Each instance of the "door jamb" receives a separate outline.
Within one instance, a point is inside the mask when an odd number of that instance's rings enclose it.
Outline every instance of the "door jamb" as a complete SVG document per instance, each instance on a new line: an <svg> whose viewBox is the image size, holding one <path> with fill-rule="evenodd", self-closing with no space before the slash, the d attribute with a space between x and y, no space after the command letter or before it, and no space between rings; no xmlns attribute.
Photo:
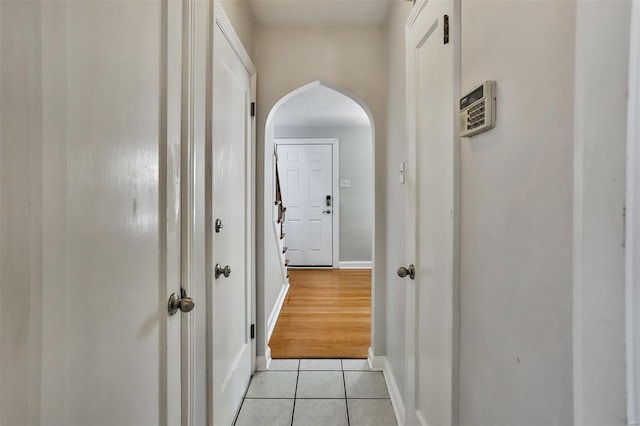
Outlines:
<svg viewBox="0 0 640 426"><path fill-rule="evenodd" d="M640 425L640 364L637 360L640 350L640 266L640 217L638 213L640 209L640 139L640 124L636 119L640 109L640 78L637 74L640 70L640 5L636 2L632 2L631 9L630 49L629 66L629 91L627 121L627 177L625 231L626 302L626 354L627 420L629 425Z"/></svg>
<svg viewBox="0 0 640 426"><path fill-rule="evenodd" d="M277 149L278 145L332 145L332 182L333 202L331 207L333 211L332 232L332 266L335 270L339 265L339 228L340 215L339 184L339 139L335 138L275 138L274 143Z"/></svg>

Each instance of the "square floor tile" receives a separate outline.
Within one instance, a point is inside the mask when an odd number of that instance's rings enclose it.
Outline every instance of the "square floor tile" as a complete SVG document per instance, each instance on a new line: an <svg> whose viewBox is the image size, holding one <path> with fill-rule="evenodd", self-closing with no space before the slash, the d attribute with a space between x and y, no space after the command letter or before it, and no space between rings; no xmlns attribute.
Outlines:
<svg viewBox="0 0 640 426"><path fill-rule="evenodd" d="M300 371L299 375L296 398L345 398L343 375L342 371Z"/></svg>
<svg viewBox="0 0 640 426"><path fill-rule="evenodd" d="M347 398L389 398L386 383L382 372L371 372L349 371L344 371Z"/></svg>
<svg viewBox="0 0 640 426"><path fill-rule="evenodd" d="M298 372L266 371L263 372L257 372L252 379L246 397L249 398L294 398Z"/></svg>
<svg viewBox="0 0 640 426"><path fill-rule="evenodd" d="M270 364L269 371L290 371L288 370L296 371L298 370L300 361L299 359L273 359Z"/></svg>
<svg viewBox="0 0 640 426"><path fill-rule="evenodd" d="M293 421L293 426L348 426L346 403L345 399L296 399Z"/></svg>
<svg viewBox="0 0 640 426"><path fill-rule="evenodd" d="M300 363L300 370L342 370L342 367L340 359L302 359Z"/></svg>
<svg viewBox="0 0 640 426"><path fill-rule="evenodd" d="M392 405L389 399L348 399L348 409L350 426L396 426L397 422Z"/></svg>
<svg viewBox="0 0 640 426"><path fill-rule="evenodd" d="M364 359L343 359L342 362L344 371L370 371L368 360Z"/></svg>
<svg viewBox="0 0 640 426"><path fill-rule="evenodd" d="M294 399L245 399L235 424L235 426L290 426L293 414Z"/></svg>

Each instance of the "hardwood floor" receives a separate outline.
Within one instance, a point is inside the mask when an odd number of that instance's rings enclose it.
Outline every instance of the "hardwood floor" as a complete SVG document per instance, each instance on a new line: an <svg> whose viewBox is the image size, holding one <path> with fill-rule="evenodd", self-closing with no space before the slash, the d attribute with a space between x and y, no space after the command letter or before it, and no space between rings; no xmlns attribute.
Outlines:
<svg viewBox="0 0 640 426"><path fill-rule="evenodd" d="M370 346L371 328L371 270L339 270L290 270L290 288L269 344L272 358L366 358Z"/></svg>

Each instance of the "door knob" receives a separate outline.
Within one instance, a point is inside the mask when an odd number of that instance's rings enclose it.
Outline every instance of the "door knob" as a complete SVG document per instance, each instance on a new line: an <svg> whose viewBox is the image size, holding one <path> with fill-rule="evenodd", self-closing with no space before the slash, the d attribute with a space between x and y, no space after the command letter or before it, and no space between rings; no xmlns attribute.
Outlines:
<svg viewBox="0 0 640 426"><path fill-rule="evenodd" d="M325 214L330 214L331 212L331 210L326 210L321 213Z"/></svg>
<svg viewBox="0 0 640 426"><path fill-rule="evenodd" d="M168 309L169 315L173 315L179 310L185 313L192 311L195 305L195 304L192 298L186 297L186 293L184 289L181 289L181 297L179 298L176 293L172 293L169 298L168 305Z"/></svg>
<svg viewBox="0 0 640 426"><path fill-rule="evenodd" d="M413 264L410 264L408 268L404 267L400 267L397 271L398 276L403 278L407 276L411 279L415 279L415 268Z"/></svg>
<svg viewBox="0 0 640 426"><path fill-rule="evenodd" d="M215 267L215 278L218 279L223 274L225 278L230 276L231 270L231 269L228 264L223 268L219 265L221 264L216 264Z"/></svg>

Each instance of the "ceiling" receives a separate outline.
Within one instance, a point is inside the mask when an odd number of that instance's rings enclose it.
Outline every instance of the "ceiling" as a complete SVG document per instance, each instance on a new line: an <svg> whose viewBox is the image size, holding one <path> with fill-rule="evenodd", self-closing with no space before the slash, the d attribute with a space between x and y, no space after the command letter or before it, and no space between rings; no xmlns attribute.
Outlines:
<svg viewBox="0 0 640 426"><path fill-rule="evenodd" d="M387 17L390 2L399 0L250 0L256 23L264 25L303 26L331 26L354 25L383 25Z"/></svg>
<svg viewBox="0 0 640 426"><path fill-rule="evenodd" d="M350 98L336 91L321 85L315 85L284 102L276 112L275 121L275 126L308 126L312 127L319 126L369 126L370 122L367 114L360 105Z"/></svg>

